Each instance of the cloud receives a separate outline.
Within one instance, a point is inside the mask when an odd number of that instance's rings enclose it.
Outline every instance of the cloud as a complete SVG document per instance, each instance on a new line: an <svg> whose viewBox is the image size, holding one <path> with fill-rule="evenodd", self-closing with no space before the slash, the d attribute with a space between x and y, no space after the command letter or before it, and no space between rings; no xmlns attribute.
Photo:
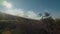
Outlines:
<svg viewBox="0 0 60 34"><path fill-rule="evenodd" d="M27 15L29 17L27 18L36 19L40 19L40 16L39 18L38 14L33 11L28 11Z"/></svg>
<svg viewBox="0 0 60 34"><path fill-rule="evenodd" d="M28 11L27 16L30 18L34 18L38 15L36 13L32 11Z"/></svg>
<svg viewBox="0 0 60 34"><path fill-rule="evenodd" d="M23 17L24 15L24 11L21 9L9 9L5 11L5 13L13 15L19 16Z"/></svg>
<svg viewBox="0 0 60 34"><path fill-rule="evenodd" d="M30 10L26 12L24 10L20 9L9 9L5 11L5 13L18 16L27 18L32 19L34 19L39 20L40 18L37 13L33 12L35 11L30 11Z"/></svg>

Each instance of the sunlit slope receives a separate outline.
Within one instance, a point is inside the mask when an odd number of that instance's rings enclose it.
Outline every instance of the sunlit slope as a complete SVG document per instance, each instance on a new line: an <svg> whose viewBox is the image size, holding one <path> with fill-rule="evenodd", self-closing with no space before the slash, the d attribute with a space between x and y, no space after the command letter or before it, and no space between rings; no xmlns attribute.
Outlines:
<svg viewBox="0 0 60 34"><path fill-rule="evenodd" d="M16 28L22 27L20 29L24 31L25 28L32 28L33 30L38 29L42 29L42 28L47 31L48 27L47 29L47 23L44 22L44 23L40 20L35 20L26 18L15 16L7 14L1 13L0 14L0 23L9 24L7 23L11 24L9 23L13 24L10 26L12 27L12 25L14 25L19 26ZM1 20L2 20L2 21L1 22ZM3 22L3 20L4 20L4 21ZM5 22L5 20L6 20L6 21ZM13 20L14 20L14 21L13 22ZM57 22L56 21L56 23L57 23ZM48 26L49 26L49 25L48 24Z"/></svg>
<svg viewBox="0 0 60 34"><path fill-rule="evenodd" d="M1 22L4 23L15 23L27 26L29 25L30 27L31 25L35 28L41 28L42 26L40 25L42 25L40 21L41 20L35 20L26 18L15 16L7 14L1 13L0 14L0 24ZM34 27L37 26L39 27Z"/></svg>
<svg viewBox="0 0 60 34"><path fill-rule="evenodd" d="M0 20L17 20L19 17L19 19L23 19L24 18L20 17L8 14L2 13L0 11Z"/></svg>
<svg viewBox="0 0 60 34"><path fill-rule="evenodd" d="M25 18L21 17L8 14L2 13L0 11L0 21L3 20L12 20L10 21L15 20L22 22L33 22L31 21L35 22L39 22L41 20L36 20Z"/></svg>

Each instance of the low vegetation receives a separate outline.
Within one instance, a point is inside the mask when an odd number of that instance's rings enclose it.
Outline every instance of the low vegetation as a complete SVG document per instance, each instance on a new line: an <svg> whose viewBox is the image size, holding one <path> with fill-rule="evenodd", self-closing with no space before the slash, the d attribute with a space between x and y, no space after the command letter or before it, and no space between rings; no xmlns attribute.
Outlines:
<svg viewBox="0 0 60 34"><path fill-rule="evenodd" d="M56 19L54 20L50 19L52 20L51 24L48 25L52 25L47 27L49 28L45 27L47 25L48 24L44 22L44 24L42 20L36 20L28 19L20 17L10 15L6 15L5 13L5 17L2 17L1 12L0 14L0 34L60 34L60 19ZM8 21L1 21L2 20L6 20ZM10 20L14 20L15 21L10 21ZM5 19L3 19L3 18L4 18ZM44 19L44 21L45 21L45 20ZM50 21L49 20L49 22L50 22ZM45 25L45 24L46 24L46 25Z"/></svg>

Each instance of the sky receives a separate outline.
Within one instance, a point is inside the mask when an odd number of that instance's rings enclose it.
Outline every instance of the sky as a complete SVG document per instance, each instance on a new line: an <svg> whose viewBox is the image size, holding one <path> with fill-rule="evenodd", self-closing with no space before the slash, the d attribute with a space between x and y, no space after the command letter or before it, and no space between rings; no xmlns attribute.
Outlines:
<svg viewBox="0 0 60 34"><path fill-rule="evenodd" d="M45 12L49 12L50 13L52 17L56 18L60 18L60 0L0 0L0 11L2 11L2 12L10 14L24 17L28 16L28 18L39 19L40 17L38 15L39 13L44 14Z"/></svg>

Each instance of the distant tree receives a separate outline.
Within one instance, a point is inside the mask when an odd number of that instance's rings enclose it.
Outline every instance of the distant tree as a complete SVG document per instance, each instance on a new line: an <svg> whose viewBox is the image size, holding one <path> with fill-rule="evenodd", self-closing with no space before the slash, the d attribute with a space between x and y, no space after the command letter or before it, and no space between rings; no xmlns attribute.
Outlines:
<svg viewBox="0 0 60 34"><path fill-rule="evenodd" d="M43 17L43 21L42 22L44 23L44 27L46 27L50 33L53 29L54 23L54 19L53 19L51 15L50 17L50 13L46 12L45 11L45 15Z"/></svg>
<svg viewBox="0 0 60 34"><path fill-rule="evenodd" d="M51 15L47 12L45 12L45 16L47 17Z"/></svg>

